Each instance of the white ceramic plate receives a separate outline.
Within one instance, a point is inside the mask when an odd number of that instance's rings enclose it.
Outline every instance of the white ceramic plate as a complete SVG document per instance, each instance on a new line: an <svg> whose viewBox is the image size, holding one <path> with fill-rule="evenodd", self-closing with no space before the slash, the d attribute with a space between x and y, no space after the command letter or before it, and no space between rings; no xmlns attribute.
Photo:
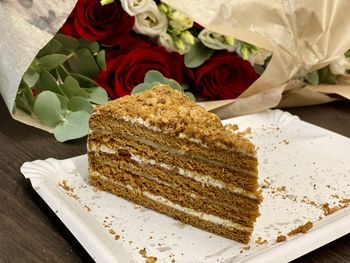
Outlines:
<svg viewBox="0 0 350 263"><path fill-rule="evenodd" d="M145 247L147 255L157 257L157 262L283 262L296 258L350 232L350 207L341 209L326 217L321 206L327 202L331 208L341 206L343 198L350 198L350 139L301 121L296 117L279 110L270 110L260 113L236 118L224 121L224 123L237 123L242 130L251 126L252 131L249 136L258 148L259 168L259 181L263 191L264 200L261 206L261 215L257 220L249 247L181 223L168 217L131 203L106 192L97 191L87 183L87 160L86 155L64 160L47 159L24 163L21 170L25 177L30 179L34 188L97 262L145 262L145 258L138 252ZM277 235L283 235L310 220L315 225L308 233L290 237L284 242L276 243ZM67 184L66 190L62 186L64 179ZM259 245L254 241L260 238Z"/></svg>

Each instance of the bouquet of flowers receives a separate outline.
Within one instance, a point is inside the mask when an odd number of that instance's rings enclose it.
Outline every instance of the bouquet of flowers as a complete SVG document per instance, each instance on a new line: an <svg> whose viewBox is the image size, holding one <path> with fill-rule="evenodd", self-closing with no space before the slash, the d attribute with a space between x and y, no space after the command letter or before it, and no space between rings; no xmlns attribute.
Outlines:
<svg viewBox="0 0 350 263"><path fill-rule="evenodd" d="M54 128L54 134L57 140L64 141L81 137L87 135L89 114L95 104L101 104L108 100L143 91L151 87L156 83L165 83L176 89L183 91L193 100L195 95L205 99L233 99L238 96L254 82L262 71L271 53L234 38L207 30L182 13L161 2L150 0L125 0L119 1L79 0L70 16L61 29L47 45L42 48L24 75L17 95L16 106L39 119L43 124Z"/></svg>
<svg viewBox="0 0 350 263"><path fill-rule="evenodd" d="M32 3L0 1L0 18L6 17L0 25L0 31L11 31L0 44L2 50L17 50L13 53L4 52L0 66L0 91L9 109L19 109L14 113L14 117L35 126L51 130L59 141L65 141L85 136L88 131L88 117L94 106L125 95L144 91L157 83L165 83L187 94L209 110L225 118L276 107L309 105L329 102L341 97L350 99L349 83L350 57L350 35L344 33L350 27L350 23L342 19L350 7L350 1L311 0L299 4L293 1L269 0L257 3L253 0L238 1L180 0L78 0L73 10L74 2L63 0L61 5L57 6L46 0L38 0ZM15 37L22 37L18 44ZM57 34L58 26L64 24ZM16 24L10 22L16 19Z"/></svg>

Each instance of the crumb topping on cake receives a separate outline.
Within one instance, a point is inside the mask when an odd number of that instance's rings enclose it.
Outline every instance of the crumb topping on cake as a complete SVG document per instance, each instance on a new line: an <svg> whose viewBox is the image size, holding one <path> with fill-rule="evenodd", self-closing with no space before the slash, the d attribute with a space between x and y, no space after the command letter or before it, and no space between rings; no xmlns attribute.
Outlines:
<svg viewBox="0 0 350 263"><path fill-rule="evenodd" d="M129 96L125 96L101 106L97 106L94 111L92 117L97 114L110 115L117 119L124 118L131 120L139 120L145 126L153 127L153 130L160 129L173 135L206 144L216 145L217 147L230 149L232 146L237 150L241 150L248 154L255 155L255 148L244 136L244 134L234 133L229 129L225 129L217 115L208 112L203 108L190 100L186 95L166 85L161 84L145 92ZM216 143L220 140L220 144Z"/></svg>

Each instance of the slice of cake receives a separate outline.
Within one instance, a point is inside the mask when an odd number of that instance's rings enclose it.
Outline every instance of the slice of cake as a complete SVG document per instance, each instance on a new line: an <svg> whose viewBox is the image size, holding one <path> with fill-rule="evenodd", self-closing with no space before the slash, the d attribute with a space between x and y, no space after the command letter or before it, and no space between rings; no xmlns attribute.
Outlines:
<svg viewBox="0 0 350 263"><path fill-rule="evenodd" d="M259 214L260 195L257 191L257 162L255 148L252 143L241 134L233 131L232 126L223 126L219 118L191 101L184 94L164 85L159 85L143 93L123 97L102 106L96 107L90 118L90 132L88 140L89 180L92 185L115 194L126 199L207 231L244 243L248 243L256 218Z"/></svg>

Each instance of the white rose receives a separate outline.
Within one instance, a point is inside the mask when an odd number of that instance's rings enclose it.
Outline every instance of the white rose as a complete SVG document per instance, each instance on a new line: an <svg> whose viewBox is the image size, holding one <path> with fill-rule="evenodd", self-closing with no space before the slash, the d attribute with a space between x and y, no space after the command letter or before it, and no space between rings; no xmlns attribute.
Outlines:
<svg viewBox="0 0 350 263"><path fill-rule="evenodd" d="M346 72L346 70L350 69L350 62L349 58L346 58L344 54L340 56L334 61L329 65L330 71L335 75L344 75Z"/></svg>
<svg viewBox="0 0 350 263"><path fill-rule="evenodd" d="M212 49L217 50L227 50L231 52L236 50L237 46L236 42L233 38L211 31L207 29L203 29L199 34L198 37L204 45Z"/></svg>
<svg viewBox="0 0 350 263"><path fill-rule="evenodd" d="M130 16L134 16L147 10L151 6L153 6L154 2L153 0L121 0L121 4L125 12L126 11Z"/></svg>
<svg viewBox="0 0 350 263"><path fill-rule="evenodd" d="M184 42L179 38L177 43L175 43L173 39L170 35L165 32L164 33L160 35L158 40L159 44L165 48L168 52L177 52L182 55L186 53L190 50L192 45L188 44L189 43Z"/></svg>
<svg viewBox="0 0 350 263"><path fill-rule="evenodd" d="M156 4L152 1L153 5L151 6L145 11L136 15L135 18L135 23L133 28L135 32L153 37L154 37L158 36L164 32L166 32L168 26L168 22L166 17L158 8Z"/></svg>

